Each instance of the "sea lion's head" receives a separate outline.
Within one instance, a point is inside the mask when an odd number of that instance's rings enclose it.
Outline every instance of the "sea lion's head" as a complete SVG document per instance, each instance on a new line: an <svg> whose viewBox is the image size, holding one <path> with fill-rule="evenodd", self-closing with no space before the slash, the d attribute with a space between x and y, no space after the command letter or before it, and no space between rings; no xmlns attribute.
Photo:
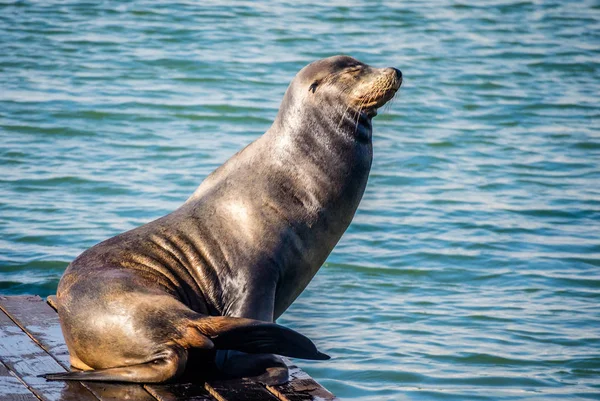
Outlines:
<svg viewBox="0 0 600 401"><path fill-rule="evenodd" d="M343 105L358 112L364 112L371 116L376 115L376 111L394 97L402 82L402 72L394 67L382 68L374 68L348 56L334 56L311 63L300 71L295 79L297 84L304 87L309 94L308 99L317 103L335 102Z"/></svg>
<svg viewBox="0 0 600 401"><path fill-rule="evenodd" d="M361 62L349 56L334 56L313 62L302 69L296 76L287 90L280 109L280 120L293 121L302 121L304 125L312 119L316 123L331 120L339 122L338 127L351 126L358 128L361 124L370 127L370 121L377 113L377 109L381 107L394 97L402 82L402 73L397 69L392 67L384 68L375 68Z"/></svg>

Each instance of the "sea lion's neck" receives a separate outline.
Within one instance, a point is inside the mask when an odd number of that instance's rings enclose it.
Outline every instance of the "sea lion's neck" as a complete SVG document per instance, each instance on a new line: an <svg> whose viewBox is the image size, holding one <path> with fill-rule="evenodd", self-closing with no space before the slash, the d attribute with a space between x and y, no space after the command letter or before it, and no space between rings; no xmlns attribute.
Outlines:
<svg viewBox="0 0 600 401"><path fill-rule="evenodd" d="M271 163L281 168L281 175L287 177L296 194L307 192L305 206L315 213L323 208L342 202L353 210L348 215L352 216L364 189L372 161L371 118L367 115L346 110L340 110L328 105L319 108L301 106L296 108L282 106L280 112L273 125L259 141L266 146L260 146ZM347 180L348 175L354 177L350 186Z"/></svg>
<svg viewBox="0 0 600 401"><path fill-rule="evenodd" d="M354 139L356 141L360 143L366 143L371 141L372 137L372 125L371 118L365 113L358 110L348 110L340 116L340 122L339 124L338 133Z"/></svg>
<svg viewBox="0 0 600 401"><path fill-rule="evenodd" d="M269 131L276 132L278 136L284 136L296 142L309 142L313 144L324 144L329 152L337 150L330 147L334 144L369 144L372 136L372 128L371 117L366 113L338 104L330 104L323 102L322 107L282 107Z"/></svg>

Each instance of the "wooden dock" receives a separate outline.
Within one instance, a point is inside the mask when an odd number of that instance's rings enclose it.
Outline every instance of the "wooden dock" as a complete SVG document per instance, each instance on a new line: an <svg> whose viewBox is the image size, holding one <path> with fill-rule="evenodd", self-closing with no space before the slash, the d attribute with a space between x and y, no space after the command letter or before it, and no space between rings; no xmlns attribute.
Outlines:
<svg viewBox="0 0 600 401"><path fill-rule="evenodd" d="M140 401L272 401L323 401L338 400L333 395L287 359L290 370L290 382L281 386L265 386L247 379L199 382L187 380L166 384L148 384L142 385L93 382L71 382L47 381L38 375L53 372L68 371L70 366L68 351L62 334L52 298L46 301L37 296L0 296L0 401L119 401L123 400Z"/></svg>

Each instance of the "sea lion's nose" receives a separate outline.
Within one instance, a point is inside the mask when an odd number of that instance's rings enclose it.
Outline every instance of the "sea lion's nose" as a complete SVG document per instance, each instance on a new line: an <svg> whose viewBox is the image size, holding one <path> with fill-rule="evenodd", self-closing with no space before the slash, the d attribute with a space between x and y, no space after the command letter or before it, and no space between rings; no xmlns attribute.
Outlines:
<svg viewBox="0 0 600 401"><path fill-rule="evenodd" d="M399 88L402 83L402 73L399 69L392 67L387 67L386 70L387 74L394 75L395 75L395 82L392 83L396 90L399 89Z"/></svg>

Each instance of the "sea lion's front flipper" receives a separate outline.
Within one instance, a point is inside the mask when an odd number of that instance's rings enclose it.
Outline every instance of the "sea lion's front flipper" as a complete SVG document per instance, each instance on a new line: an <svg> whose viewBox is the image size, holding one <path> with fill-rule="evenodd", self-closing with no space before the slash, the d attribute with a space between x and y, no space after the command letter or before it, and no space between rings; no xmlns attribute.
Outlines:
<svg viewBox="0 0 600 401"><path fill-rule="evenodd" d="M236 350L254 354L259 353L275 354L311 360L328 360L329 356L318 351L314 343L303 335L293 330L274 323L269 323L251 319L221 316L215 317L204 317L197 320L195 324L199 331L211 339L216 349Z"/></svg>

